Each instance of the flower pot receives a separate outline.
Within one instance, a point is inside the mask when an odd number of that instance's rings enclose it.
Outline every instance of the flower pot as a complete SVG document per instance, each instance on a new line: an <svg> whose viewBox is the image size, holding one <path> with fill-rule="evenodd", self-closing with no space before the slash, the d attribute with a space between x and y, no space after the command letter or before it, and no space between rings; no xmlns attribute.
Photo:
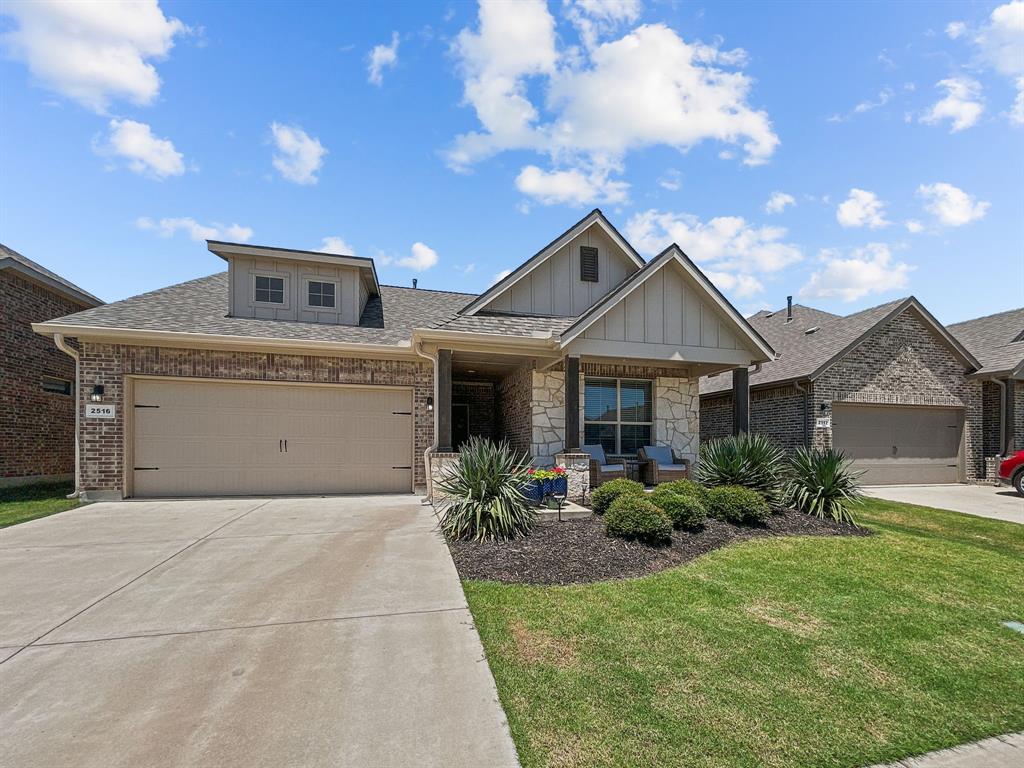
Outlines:
<svg viewBox="0 0 1024 768"><path fill-rule="evenodd" d="M552 479L550 482L552 487L549 493L550 495L563 496L568 496L568 477L563 476Z"/></svg>
<svg viewBox="0 0 1024 768"><path fill-rule="evenodd" d="M537 480L529 480L522 486L522 492L527 499L534 504L540 504L544 498L543 481Z"/></svg>
<svg viewBox="0 0 1024 768"><path fill-rule="evenodd" d="M543 496L547 496L553 494L553 488L554 480L551 478L546 478L541 481L542 485L542 492Z"/></svg>

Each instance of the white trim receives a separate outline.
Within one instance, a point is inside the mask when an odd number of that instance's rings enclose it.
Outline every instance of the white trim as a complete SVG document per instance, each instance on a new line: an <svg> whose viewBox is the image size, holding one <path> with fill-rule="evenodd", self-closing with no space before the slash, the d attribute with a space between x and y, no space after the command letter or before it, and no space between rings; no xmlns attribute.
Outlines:
<svg viewBox="0 0 1024 768"><path fill-rule="evenodd" d="M325 276L311 275L302 275L300 279L301 285L301 293L300 300L303 311L319 313L341 314L341 283L339 279L333 279ZM308 304L309 296L309 286L311 282L330 284L334 286L334 306L316 306Z"/></svg>
<svg viewBox="0 0 1024 768"><path fill-rule="evenodd" d="M253 267L249 273L250 278L249 307L269 308L283 310L290 310L290 273ZM269 279L282 279L282 303L256 300L256 289L255 280L259 277L265 277Z"/></svg>

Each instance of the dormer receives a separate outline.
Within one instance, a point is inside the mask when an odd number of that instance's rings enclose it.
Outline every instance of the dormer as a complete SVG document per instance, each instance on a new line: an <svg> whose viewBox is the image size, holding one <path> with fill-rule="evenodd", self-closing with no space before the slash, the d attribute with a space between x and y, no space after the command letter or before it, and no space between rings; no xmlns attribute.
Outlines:
<svg viewBox="0 0 1024 768"><path fill-rule="evenodd" d="M362 257L215 241L207 241L209 250L227 261L229 274L228 316L236 317L357 326L368 299L381 295L373 260Z"/></svg>

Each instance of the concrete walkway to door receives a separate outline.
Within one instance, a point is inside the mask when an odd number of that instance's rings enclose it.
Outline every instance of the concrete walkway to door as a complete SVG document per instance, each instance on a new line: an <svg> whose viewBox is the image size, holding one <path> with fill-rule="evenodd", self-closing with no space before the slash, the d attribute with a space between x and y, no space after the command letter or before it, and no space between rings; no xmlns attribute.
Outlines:
<svg viewBox="0 0 1024 768"><path fill-rule="evenodd" d="M949 484L943 485L919 485L873 486L864 489L868 495L888 500L947 510L999 520L1024 524L1024 498L1016 493L1013 488L1006 486Z"/></svg>
<svg viewBox="0 0 1024 768"><path fill-rule="evenodd" d="M429 509L412 496L164 501L95 504L0 531L0 751L0 764L20 767L253 766L518 766L502 708L452 561Z"/></svg>

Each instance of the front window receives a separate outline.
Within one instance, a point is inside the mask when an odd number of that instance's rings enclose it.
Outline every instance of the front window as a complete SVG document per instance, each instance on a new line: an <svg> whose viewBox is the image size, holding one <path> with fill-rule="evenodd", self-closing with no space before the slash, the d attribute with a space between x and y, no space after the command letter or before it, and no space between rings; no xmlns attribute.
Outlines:
<svg viewBox="0 0 1024 768"><path fill-rule="evenodd" d="M279 277L275 277L256 275L254 285L254 301L262 303L284 304L284 279Z"/></svg>
<svg viewBox="0 0 1024 768"><path fill-rule="evenodd" d="M606 453L620 455L635 455L641 446L652 444L653 403L652 392L652 382L648 380L597 378L587 378L585 382L584 403L584 422L585 444L602 444Z"/></svg>
<svg viewBox="0 0 1024 768"><path fill-rule="evenodd" d="M308 282L308 290L307 303L309 307L335 308L335 284L331 282L311 281Z"/></svg>

